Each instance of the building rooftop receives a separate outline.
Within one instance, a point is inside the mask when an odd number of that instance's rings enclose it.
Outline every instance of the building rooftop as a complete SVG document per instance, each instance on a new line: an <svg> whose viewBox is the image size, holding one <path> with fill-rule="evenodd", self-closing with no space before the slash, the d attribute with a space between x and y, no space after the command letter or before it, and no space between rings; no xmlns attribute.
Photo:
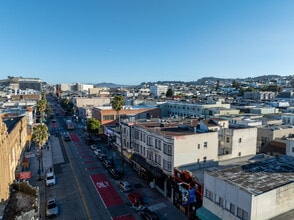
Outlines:
<svg viewBox="0 0 294 220"><path fill-rule="evenodd" d="M157 132L158 133L163 135L174 136L190 135L198 133L203 133L205 132L197 128L197 126L199 122L197 119L188 119L179 121L167 120L158 120L157 118L157 121L152 120L143 122L137 122L136 124L143 127L148 130Z"/></svg>
<svg viewBox="0 0 294 220"><path fill-rule="evenodd" d="M6 124L7 130L7 132L10 133L18 122L23 118L21 117L23 117L25 116L22 116L18 117L13 117L6 120L4 120L2 121Z"/></svg>
<svg viewBox="0 0 294 220"><path fill-rule="evenodd" d="M235 166L227 169L209 172L210 175L221 179L239 187L250 193L254 195L258 195L294 181L294 158L290 156L285 155L277 157L239 166Z"/></svg>

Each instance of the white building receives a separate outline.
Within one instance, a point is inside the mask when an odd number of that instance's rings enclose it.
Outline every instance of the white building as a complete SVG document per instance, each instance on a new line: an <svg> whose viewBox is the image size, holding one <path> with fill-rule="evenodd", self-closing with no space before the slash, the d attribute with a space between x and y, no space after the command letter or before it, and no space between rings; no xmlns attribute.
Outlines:
<svg viewBox="0 0 294 220"><path fill-rule="evenodd" d="M294 157L294 139L292 138L288 138L286 142L286 155L288 155Z"/></svg>
<svg viewBox="0 0 294 220"><path fill-rule="evenodd" d="M178 124L161 124L157 122L148 122L146 123L136 123L134 126L134 153L138 154L142 157L146 159L148 163L162 170L162 172L168 176L173 176L173 168L179 166L189 164L194 164L205 163L209 161L217 161L218 136L218 132L213 132L197 133L196 127L186 125L177 123Z"/></svg>
<svg viewBox="0 0 294 220"><path fill-rule="evenodd" d="M281 113L281 118L284 124L294 125L294 113L283 113L282 115Z"/></svg>
<svg viewBox="0 0 294 220"><path fill-rule="evenodd" d="M165 96L168 89L168 86L164 85L156 85L158 84L150 86L150 93L154 95L154 96L158 96L159 97L163 95Z"/></svg>
<svg viewBox="0 0 294 220"><path fill-rule="evenodd" d="M214 101L202 103L190 103L186 102L186 103L174 101L169 101L165 103L163 103L160 107L162 112L162 116L165 117L175 116L178 117L200 117L200 116L204 117L205 115L209 115L209 108L219 108L230 109L230 104L228 103L224 103L221 101Z"/></svg>
<svg viewBox="0 0 294 220"><path fill-rule="evenodd" d="M218 170L205 173L204 180L204 188L203 207L197 210L197 216L202 219L206 219L203 215L203 211L209 211L221 219L242 220L258 220L269 219L294 209L294 161L292 157L286 156L268 159L261 161L240 166L236 166L222 170Z"/></svg>

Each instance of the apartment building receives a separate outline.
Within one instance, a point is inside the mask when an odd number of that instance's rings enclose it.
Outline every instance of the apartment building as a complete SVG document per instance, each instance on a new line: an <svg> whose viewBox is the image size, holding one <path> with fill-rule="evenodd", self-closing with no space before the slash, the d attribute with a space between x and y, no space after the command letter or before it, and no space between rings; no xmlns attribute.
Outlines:
<svg viewBox="0 0 294 220"><path fill-rule="evenodd" d="M294 202L293 198L294 194L294 161L292 157L286 155L276 158L272 158L263 160L253 163L252 162L244 165L235 166L221 170L209 171L205 172L204 177L204 188L203 207L197 210L197 216L202 219L213 219L250 220L257 220L270 219L281 214L289 211L294 208Z"/></svg>
<svg viewBox="0 0 294 220"><path fill-rule="evenodd" d="M228 112L229 109L230 111L230 104L228 103L224 103L220 100L218 101L213 101L197 103L181 102L173 101L169 101L162 104L160 106L163 118L164 117L172 117L170 116L179 117L203 117L207 116L212 115L213 109L212 109L210 113L210 108L218 108L223 110L221 111L218 112L221 113L225 113L222 111ZM234 110L234 114L240 111L235 112ZM226 111L223 109L227 109L227 111Z"/></svg>
<svg viewBox="0 0 294 220"><path fill-rule="evenodd" d="M80 108L80 107L95 106L101 106L110 105L110 101L111 101L109 97L90 97L92 98L84 97L74 97L73 96L72 101L75 107Z"/></svg>
<svg viewBox="0 0 294 220"><path fill-rule="evenodd" d="M294 125L294 113L285 113L281 114L281 120L282 120L284 124L293 125Z"/></svg>
<svg viewBox="0 0 294 220"><path fill-rule="evenodd" d="M1 139L0 146L0 159L1 169L0 174L1 178L0 185L0 200L7 200L9 197L9 192L10 194L9 188L10 184L16 179L22 161L20 161L21 155L24 151L26 145L27 135L27 124L25 116L15 117L6 120L4 122L0 116L0 141Z"/></svg>
<svg viewBox="0 0 294 220"><path fill-rule="evenodd" d="M19 89L23 90L30 89L36 90L38 91L42 91L42 81L40 79L32 78L20 78L19 81Z"/></svg>
<svg viewBox="0 0 294 220"><path fill-rule="evenodd" d="M131 118L138 119L142 119L159 118L160 116L160 109L157 107L137 106L124 106L122 110L120 112L120 116L122 120ZM118 121L118 117L117 112L113 110L111 106L105 106L101 107L93 107L92 110L92 117L100 121L101 125L116 125Z"/></svg>
<svg viewBox="0 0 294 220"><path fill-rule="evenodd" d="M241 157L252 155L255 155L257 150L257 128L255 127L239 126L232 126L232 125L228 128L221 128L219 131L219 144L218 153L219 157L218 159L219 161L224 160Z"/></svg>
<svg viewBox="0 0 294 220"><path fill-rule="evenodd" d="M159 97L163 95L165 96L167 91L169 87L166 85L160 85L154 84L156 85L151 85L150 88L150 94L152 94L157 97Z"/></svg>
<svg viewBox="0 0 294 220"><path fill-rule="evenodd" d="M271 100L275 98L276 97L276 93L275 92L267 91L259 91L255 92L244 92L244 99L261 100Z"/></svg>

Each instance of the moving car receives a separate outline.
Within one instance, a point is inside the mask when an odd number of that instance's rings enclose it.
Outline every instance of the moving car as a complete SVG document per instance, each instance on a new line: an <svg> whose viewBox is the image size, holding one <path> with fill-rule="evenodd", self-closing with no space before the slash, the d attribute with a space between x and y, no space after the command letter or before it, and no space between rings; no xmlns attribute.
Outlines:
<svg viewBox="0 0 294 220"><path fill-rule="evenodd" d="M46 216L49 217L55 216L59 214L59 209L57 205L56 200L55 198L50 198L49 200L48 198L46 209Z"/></svg>
<svg viewBox="0 0 294 220"><path fill-rule="evenodd" d="M125 181L121 181L120 180L119 185L123 192L129 192L133 189L132 188L129 182Z"/></svg>

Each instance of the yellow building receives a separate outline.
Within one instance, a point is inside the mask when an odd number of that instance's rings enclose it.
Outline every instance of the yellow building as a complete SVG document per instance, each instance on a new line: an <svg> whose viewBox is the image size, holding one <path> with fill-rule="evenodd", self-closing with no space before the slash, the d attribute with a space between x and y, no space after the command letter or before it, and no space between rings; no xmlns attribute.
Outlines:
<svg viewBox="0 0 294 220"><path fill-rule="evenodd" d="M9 187L12 182L16 179L16 172L18 171L22 161L20 161L22 153L25 149L27 138L27 122L25 116L20 116L22 117L17 117L13 118L3 121L0 116L0 162L1 166L0 173L1 178L0 185L0 201L9 199Z"/></svg>

